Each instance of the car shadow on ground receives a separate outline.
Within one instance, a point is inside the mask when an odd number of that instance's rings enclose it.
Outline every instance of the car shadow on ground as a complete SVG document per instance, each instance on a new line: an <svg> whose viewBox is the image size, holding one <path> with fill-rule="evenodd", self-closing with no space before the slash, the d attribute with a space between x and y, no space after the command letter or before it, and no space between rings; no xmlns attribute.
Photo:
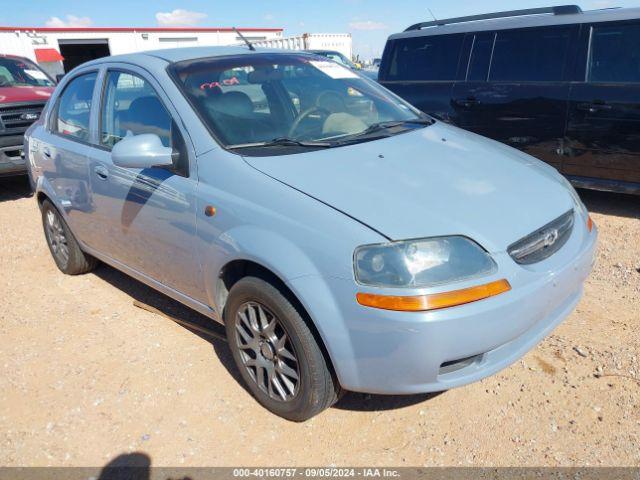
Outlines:
<svg viewBox="0 0 640 480"><path fill-rule="evenodd" d="M632 218L640 218L640 195L634 195L599 191L591 190L579 189L578 193L586 207L591 212L607 215L611 215Z"/></svg>
<svg viewBox="0 0 640 480"><path fill-rule="evenodd" d="M22 176L0 177L0 202L16 200L23 198L30 197L32 194L27 175L20 175Z"/></svg>
<svg viewBox="0 0 640 480"><path fill-rule="evenodd" d="M131 453L124 453L119 455L113 459L102 468L97 480L149 480L151 477L151 457L147 454L143 452L133 452Z"/></svg>
<svg viewBox="0 0 640 480"><path fill-rule="evenodd" d="M215 332L216 338L181 325L181 327L186 329L210 343L216 356L232 377L250 394L236 366L226 341L216 337L225 337L225 330L223 326L146 285L107 265L102 264L93 272L96 276L127 294L135 300L158 310L164 315L188 322ZM438 393L398 396L365 394L350 392L346 392L343 396L333 407L338 409L356 411L382 411L402 408L426 401L440 394Z"/></svg>

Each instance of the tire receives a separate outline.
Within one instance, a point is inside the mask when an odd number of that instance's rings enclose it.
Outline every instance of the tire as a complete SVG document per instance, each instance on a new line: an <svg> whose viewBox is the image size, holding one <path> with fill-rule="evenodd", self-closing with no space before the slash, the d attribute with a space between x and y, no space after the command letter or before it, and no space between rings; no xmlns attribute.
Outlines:
<svg viewBox="0 0 640 480"><path fill-rule="evenodd" d="M244 277L231 288L225 310L225 322L228 340L236 365L251 393L262 405L275 414L289 420L300 422L315 416L337 401L340 391L338 383L334 380L324 355L306 321L295 307L275 286L257 277Z"/></svg>
<svg viewBox="0 0 640 480"><path fill-rule="evenodd" d="M95 258L83 252L64 219L49 200L45 200L42 205L42 218L45 237L52 256L58 268L64 273L70 275L75 275L87 273L95 268L98 262Z"/></svg>

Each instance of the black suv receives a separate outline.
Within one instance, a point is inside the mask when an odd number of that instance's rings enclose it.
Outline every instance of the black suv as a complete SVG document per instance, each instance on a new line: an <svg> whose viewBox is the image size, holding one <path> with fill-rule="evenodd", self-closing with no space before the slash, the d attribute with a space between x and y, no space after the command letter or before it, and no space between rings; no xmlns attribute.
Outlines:
<svg viewBox="0 0 640 480"><path fill-rule="evenodd" d="M578 6L570 5L504 12L420 23L388 38L379 73L379 82L425 112L461 127L508 144L550 163L569 178L576 186L640 194L640 8L603 10L583 12Z"/></svg>

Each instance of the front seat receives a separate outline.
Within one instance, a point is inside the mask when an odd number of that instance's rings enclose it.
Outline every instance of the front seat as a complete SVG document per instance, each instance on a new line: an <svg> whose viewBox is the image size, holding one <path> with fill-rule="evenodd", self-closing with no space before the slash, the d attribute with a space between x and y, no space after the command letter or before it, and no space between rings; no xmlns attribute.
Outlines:
<svg viewBox="0 0 640 480"><path fill-rule="evenodd" d="M132 101L128 109L121 119L119 129L123 137L131 134L136 135L148 133L152 133L159 136L164 146L170 146L171 130L171 119L164 107L158 98L154 96L140 97Z"/></svg>

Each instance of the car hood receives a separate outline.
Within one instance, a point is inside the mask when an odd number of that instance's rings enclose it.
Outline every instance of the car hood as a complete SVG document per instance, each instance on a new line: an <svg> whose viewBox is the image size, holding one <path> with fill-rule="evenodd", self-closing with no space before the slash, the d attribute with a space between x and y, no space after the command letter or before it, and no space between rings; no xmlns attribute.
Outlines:
<svg viewBox="0 0 640 480"><path fill-rule="evenodd" d="M16 87L0 87L0 104L9 103L32 102L46 102L53 93L54 89L53 87L18 86Z"/></svg>
<svg viewBox="0 0 640 480"><path fill-rule="evenodd" d="M282 156L244 157L250 165L268 175L347 214L393 240L446 235L463 235L474 239L490 252L504 251L508 245L548 223L573 207L572 196L554 169L536 159L504 145L439 122L429 127L379 140L342 147Z"/></svg>

